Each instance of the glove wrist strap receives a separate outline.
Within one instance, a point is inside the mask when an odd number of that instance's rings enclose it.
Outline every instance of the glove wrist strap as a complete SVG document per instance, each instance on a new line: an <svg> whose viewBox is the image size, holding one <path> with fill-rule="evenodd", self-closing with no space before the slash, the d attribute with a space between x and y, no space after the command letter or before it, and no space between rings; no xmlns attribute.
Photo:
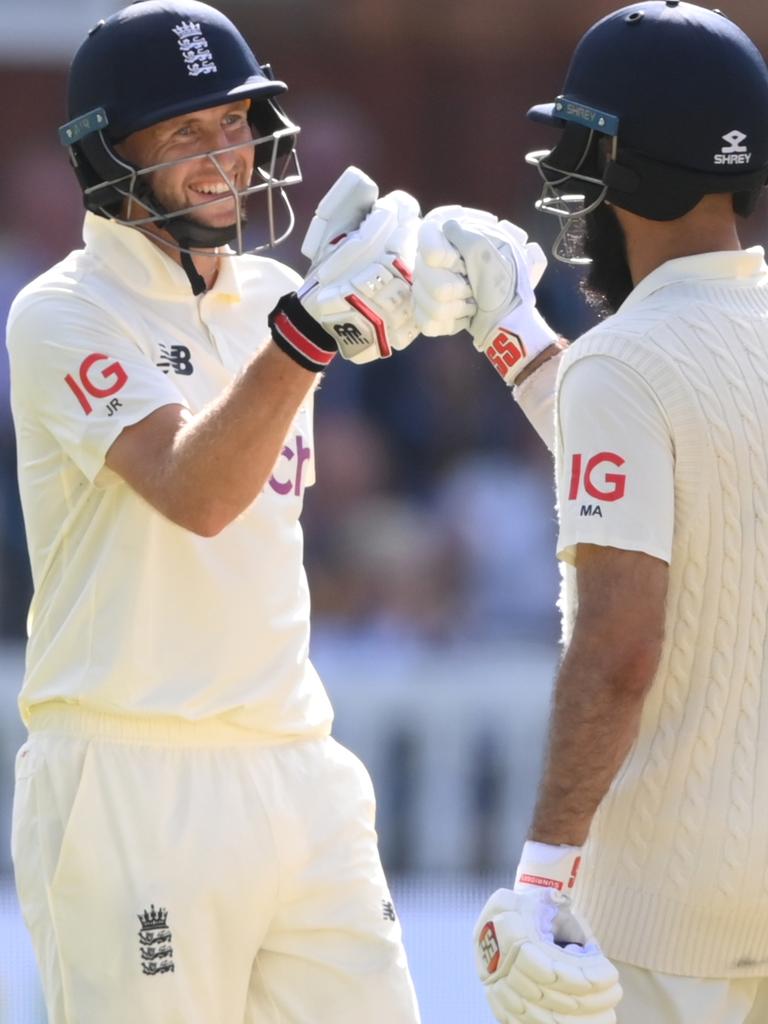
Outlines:
<svg viewBox="0 0 768 1024"><path fill-rule="evenodd" d="M514 891L523 892L546 888L572 896L582 858L582 847L577 847L564 845L558 846L530 841L526 841L516 873Z"/></svg>
<svg viewBox="0 0 768 1024"><path fill-rule="evenodd" d="M508 386L513 387L521 371L546 348L557 341L558 335L549 326L534 306L518 306L512 313L507 315L494 330L490 332L477 347L483 352Z"/></svg>
<svg viewBox="0 0 768 1024"><path fill-rule="evenodd" d="M287 355L306 370L313 372L321 372L327 368L337 353L337 346L332 336L312 317L307 313L297 296L296 292L290 292L280 298L267 319L274 343Z"/></svg>

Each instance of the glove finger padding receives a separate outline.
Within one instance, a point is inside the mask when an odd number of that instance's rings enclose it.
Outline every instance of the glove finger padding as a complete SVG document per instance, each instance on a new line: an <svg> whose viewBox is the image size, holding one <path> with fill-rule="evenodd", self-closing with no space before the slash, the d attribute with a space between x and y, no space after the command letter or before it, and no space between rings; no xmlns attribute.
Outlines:
<svg viewBox="0 0 768 1024"><path fill-rule="evenodd" d="M470 287L465 278L448 270L423 264L417 252L414 275L413 294L414 319L422 334L432 337L454 334L468 328L476 310Z"/></svg>
<svg viewBox="0 0 768 1024"><path fill-rule="evenodd" d="M346 236L314 269L313 277L321 286L346 277L375 260L384 250L388 240L398 226L397 211L390 205L383 205L383 200L378 200L372 211L368 214L358 229Z"/></svg>
<svg viewBox="0 0 768 1024"><path fill-rule="evenodd" d="M566 950L553 942L551 929L563 909L562 897L553 897L551 892L540 894L499 890L489 899L474 930L477 967L492 1009L498 1020L510 1022L518 1018L556 1024L579 1021L595 1024L615 1024L614 1008L622 997L617 970L602 953L583 922L578 925L589 941L585 947L572 945Z"/></svg>
<svg viewBox="0 0 768 1024"><path fill-rule="evenodd" d="M462 257L477 309L472 326L475 347L480 351L484 350L487 336L509 312L522 302L518 289L519 276L515 259L505 259L497 245L485 234L472 228L466 228L453 219L444 225L445 238L455 247Z"/></svg>
<svg viewBox="0 0 768 1024"><path fill-rule="evenodd" d="M486 227L498 224L498 218L493 214L487 211L454 204L437 207L428 212L424 219L424 224L429 223L439 228L448 220L454 219Z"/></svg>
<svg viewBox="0 0 768 1024"><path fill-rule="evenodd" d="M421 236L427 240L417 255L417 275L423 281L417 286L414 313L422 333L452 333L465 328L472 335L475 348L484 354L507 384L513 387L521 370L549 346L557 342L557 336L536 310L534 288L546 268L546 258L538 244L529 242L524 231L511 223L491 218L492 223L481 223L476 211L470 211L471 217L462 220L447 218L441 226L435 223L422 227ZM466 305L458 310L441 309L441 303L435 294L434 281L424 269L424 262L456 267L456 262L451 263L444 247L448 243L460 257L459 269L450 271L468 284L471 296L466 298ZM436 240L434 231L440 231L444 237L442 244Z"/></svg>
<svg viewBox="0 0 768 1024"><path fill-rule="evenodd" d="M468 329L478 350L486 352L497 334L490 334L507 315L524 302L534 305L533 289L546 269L547 261L540 245L530 242L524 229L484 211L458 206L443 206L430 211L420 227L414 277L414 316L420 332L428 336L444 336ZM502 337L500 351L488 354L495 367L505 380L518 372L529 353L524 342L517 334L512 341Z"/></svg>
<svg viewBox="0 0 768 1024"><path fill-rule="evenodd" d="M442 268L455 274L464 275L465 271L464 263L457 249L446 238L441 225L426 218L421 224L419 229L417 258L423 266L434 268Z"/></svg>
<svg viewBox="0 0 768 1024"><path fill-rule="evenodd" d="M357 229L371 210L379 195L378 185L358 167L350 166L342 174L319 202L301 245L301 252L310 259L312 267L327 255L334 243L338 244L342 237Z"/></svg>
<svg viewBox="0 0 768 1024"><path fill-rule="evenodd" d="M421 225L418 236L418 246L415 260L413 298L415 321L421 333L431 337L451 335L468 328L477 308L472 295L472 290L466 277L464 263L455 247L447 240L440 225L435 221L424 220ZM455 211L458 207L445 207L439 209Z"/></svg>

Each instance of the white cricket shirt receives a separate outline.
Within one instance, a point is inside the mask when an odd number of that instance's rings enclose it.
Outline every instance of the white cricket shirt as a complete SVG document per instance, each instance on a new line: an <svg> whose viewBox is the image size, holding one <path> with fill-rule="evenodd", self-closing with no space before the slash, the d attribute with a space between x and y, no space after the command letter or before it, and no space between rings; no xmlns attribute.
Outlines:
<svg viewBox="0 0 768 1024"><path fill-rule="evenodd" d="M195 413L218 394L268 338L267 317L279 296L296 287L297 274L273 260L252 256L224 258L216 284L208 293L195 298L183 270L141 232L88 214L84 226L85 245L26 287L13 303L8 328L13 413L17 435L20 487L34 582L26 672L20 702L25 721L32 705L56 699L98 711L139 716L178 716L192 720L218 716L270 736L327 733L331 717L329 701L308 658L309 598L303 565L300 515L305 488L315 480L311 396L298 412L267 485L250 507L215 538L201 538L166 519L104 465L105 454L122 430L165 404L181 403Z"/></svg>
<svg viewBox="0 0 768 1024"><path fill-rule="evenodd" d="M674 455L669 421L646 380L634 369L609 356L591 356L578 361L561 376L557 417L559 530L558 557L573 564L577 543L589 543L643 552L670 562L674 521Z"/></svg>
<svg viewBox="0 0 768 1024"><path fill-rule="evenodd" d="M669 261L643 279L617 313L583 336L561 357L553 422L560 523L558 551L564 563L563 632L568 639L578 607L573 563L577 544L592 543L645 552L669 563L665 632L658 669L644 703L637 739L593 820L575 901L610 957L654 970L696 977L768 976L768 823L764 795L768 786L768 479L768 272L761 248L739 252L715 252ZM545 431L541 390L527 383L515 393L523 406L530 400Z"/></svg>

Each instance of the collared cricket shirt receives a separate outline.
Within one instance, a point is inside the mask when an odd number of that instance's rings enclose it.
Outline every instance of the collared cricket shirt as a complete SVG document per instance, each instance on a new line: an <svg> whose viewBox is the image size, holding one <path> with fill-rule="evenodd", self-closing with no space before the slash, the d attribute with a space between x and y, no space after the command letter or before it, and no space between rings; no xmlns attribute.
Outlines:
<svg viewBox="0 0 768 1024"><path fill-rule="evenodd" d="M88 214L84 230L85 245L24 289L13 304L8 329L13 411L18 440L20 485L35 589L29 619L27 670L20 701L24 718L34 704L58 699L105 712L144 716L223 717L268 735L289 736L328 732L331 714L327 697L308 658L309 598L303 565L300 515L305 488L315 481L311 396L297 414L267 485L249 508L215 538L202 538L167 520L105 466L105 455L122 430L166 404L183 404L195 414L216 397L268 339L267 317L279 296L296 287L297 274L273 260L255 256L225 257L214 288L195 298L183 270L140 232Z"/></svg>

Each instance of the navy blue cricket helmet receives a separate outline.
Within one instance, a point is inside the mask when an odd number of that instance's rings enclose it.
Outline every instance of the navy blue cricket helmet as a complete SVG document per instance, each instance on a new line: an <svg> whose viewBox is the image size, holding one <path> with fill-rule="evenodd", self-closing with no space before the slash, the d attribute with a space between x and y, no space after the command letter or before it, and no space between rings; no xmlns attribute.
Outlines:
<svg viewBox="0 0 768 1024"><path fill-rule="evenodd" d="M708 193L733 193L735 211L747 216L768 179L768 68L759 50L744 32L720 12L677 0L646 0L610 13L587 31L574 51L561 94L554 102L533 107L527 114L531 119L557 126L563 131L555 149L528 154L527 161L537 166L545 182L538 208L565 218L582 215L604 200L651 220L666 221L682 217ZM580 198L582 208L574 212L574 199Z"/></svg>
<svg viewBox="0 0 768 1024"><path fill-rule="evenodd" d="M197 224L187 216L190 211L164 211L151 191L150 174L155 168L134 168L118 155L114 146L132 133L171 118L241 99L251 99L248 116L254 134L255 180L245 189L237 190L238 203L253 192L267 191L270 204L272 189L278 189L289 210L290 230L294 220L281 188L302 180L295 156L295 140L299 130L286 116L275 99L287 90L286 83L273 79L269 65L261 66L236 26L218 10L197 0L139 0L94 26L75 54L69 71L68 122L59 131L60 140L67 146L89 211L119 220L125 198L137 198L150 215L143 220L126 222L136 225L154 221L168 230L181 246L214 247L237 238L242 252L241 223L226 229L216 229ZM268 245L281 240L271 237Z"/></svg>

